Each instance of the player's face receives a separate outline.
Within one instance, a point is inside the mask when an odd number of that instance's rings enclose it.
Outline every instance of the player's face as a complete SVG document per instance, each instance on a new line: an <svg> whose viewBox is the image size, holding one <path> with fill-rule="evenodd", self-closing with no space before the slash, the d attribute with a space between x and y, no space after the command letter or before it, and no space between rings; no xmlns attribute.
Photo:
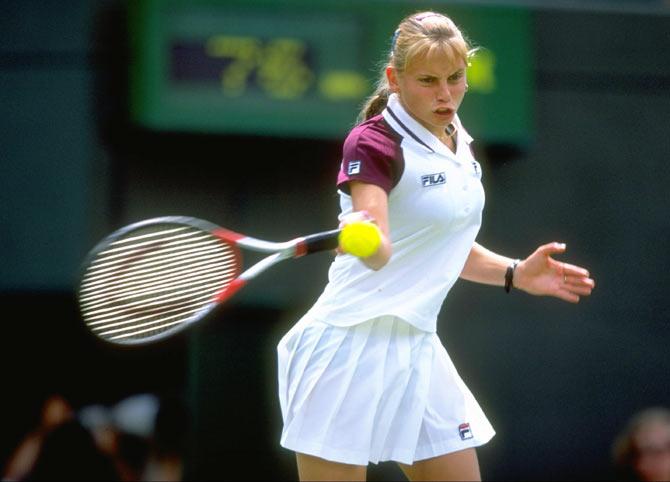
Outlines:
<svg viewBox="0 0 670 482"><path fill-rule="evenodd" d="M442 136L446 127L452 122L466 92L466 64L461 58L455 66L442 52L428 57L424 56L411 62L404 71L398 71L391 67L386 70L391 90L397 93L404 108L421 124L438 137Z"/></svg>

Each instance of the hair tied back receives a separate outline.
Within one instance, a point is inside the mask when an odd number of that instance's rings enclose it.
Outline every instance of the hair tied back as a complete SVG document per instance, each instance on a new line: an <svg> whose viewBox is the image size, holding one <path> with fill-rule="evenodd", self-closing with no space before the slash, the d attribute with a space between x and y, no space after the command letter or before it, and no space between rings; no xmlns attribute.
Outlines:
<svg viewBox="0 0 670 482"><path fill-rule="evenodd" d="M427 13L415 17L414 20L418 22L422 22L424 19L432 17L440 17L444 18L444 15L438 13L432 12L427 12Z"/></svg>
<svg viewBox="0 0 670 482"><path fill-rule="evenodd" d="M393 54L393 52L395 49L397 39L400 33L400 28L396 29L392 37L391 42L391 54Z"/></svg>

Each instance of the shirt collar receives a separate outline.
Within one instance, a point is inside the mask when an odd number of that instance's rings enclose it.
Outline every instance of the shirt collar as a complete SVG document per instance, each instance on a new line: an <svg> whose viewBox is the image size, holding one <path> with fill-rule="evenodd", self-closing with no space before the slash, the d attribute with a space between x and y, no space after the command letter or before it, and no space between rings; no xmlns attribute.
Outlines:
<svg viewBox="0 0 670 482"><path fill-rule="evenodd" d="M409 136L415 141L430 151L439 153L451 157L455 157L454 153L433 134L412 117L403 107L396 93L392 93L389 97L386 107L382 114L387 122L398 132L405 137ZM457 114L454 119L454 124L458 130L457 138L458 146L457 153L461 148L465 148L474 140L463 127Z"/></svg>

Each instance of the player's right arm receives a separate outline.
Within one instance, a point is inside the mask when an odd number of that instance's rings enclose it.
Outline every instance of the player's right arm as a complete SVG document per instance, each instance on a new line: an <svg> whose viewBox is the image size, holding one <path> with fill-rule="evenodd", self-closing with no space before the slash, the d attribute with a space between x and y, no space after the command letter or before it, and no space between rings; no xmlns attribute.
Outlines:
<svg viewBox="0 0 670 482"><path fill-rule="evenodd" d="M359 181L349 181L353 210L352 216L359 212L366 212L378 226L382 233L382 241L378 250L373 255L360 259L365 265L374 270L379 270L389 261L392 251L391 242L389 236L388 213L388 196L385 190L379 186L372 184ZM355 215L348 219L343 219L344 223L355 221Z"/></svg>

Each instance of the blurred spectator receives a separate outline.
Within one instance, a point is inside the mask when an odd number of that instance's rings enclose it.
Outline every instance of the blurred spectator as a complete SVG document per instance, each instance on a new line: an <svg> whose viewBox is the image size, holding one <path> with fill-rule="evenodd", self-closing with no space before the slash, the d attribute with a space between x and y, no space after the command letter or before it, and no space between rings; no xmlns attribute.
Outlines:
<svg viewBox="0 0 670 482"><path fill-rule="evenodd" d="M46 435L57 427L73 418L73 410L69 402L59 394L53 394L48 396L42 405L37 425L23 438L9 458L3 473L3 480L24 480L32 470L36 462Z"/></svg>
<svg viewBox="0 0 670 482"><path fill-rule="evenodd" d="M177 399L167 397L159 398L151 394L137 394L124 399L110 408L99 405L91 405L83 408L80 412L79 418L92 431L102 450L109 454L115 462L124 481L182 481L183 471L183 460L188 420L185 406Z"/></svg>
<svg viewBox="0 0 670 482"><path fill-rule="evenodd" d="M33 480L120 480L125 482L138 481L181 481L183 474L183 458L185 447L188 417L185 405L178 399L166 397L162 400L151 394L138 394L126 398L111 407L99 404L87 405L75 412L63 397L57 394L49 397L42 406L38 426L24 437L12 454L3 474L3 480L10 481Z"/></svg>
<svg viewBox="0 0 670 482"><path fill-rule="evenodd" d="M84 406L79 412L78 417L82 424L90 430L99 449L113 461L123 481L131 481L140 480L140 475L143 469L147 453L147 444L143 438L126 432L119 425L113 409L100 404Z"/></svg>
<svg viewBox="0 0 670 482"><path fill-rule="evenodd" d="M644 410L634 415L614 442L613 449L613 459L621 479L647 481L670 481L670 410L662 407L652 407Z"/></svg>
<svg viewBox="0 0 670 482"><path fill-rule="evenodd" d="M24 480L87 480L91 481L100 480L120 480L119 474L110 458L99 450L92 435L79 421L72 419L62 423L54 428L44 436L38 456L31 470Z"/></svg>
<svg viewBox="0 0 670 482"><path fill-rule="evenodd" d="M149 456L143 476L143 480L150 481L170 481L174 482L182 480L184 467L183 463L186 447L189 421L187 411L183 402L179 398L162 398L156 417L153 435L151 440Z"/></svg>

